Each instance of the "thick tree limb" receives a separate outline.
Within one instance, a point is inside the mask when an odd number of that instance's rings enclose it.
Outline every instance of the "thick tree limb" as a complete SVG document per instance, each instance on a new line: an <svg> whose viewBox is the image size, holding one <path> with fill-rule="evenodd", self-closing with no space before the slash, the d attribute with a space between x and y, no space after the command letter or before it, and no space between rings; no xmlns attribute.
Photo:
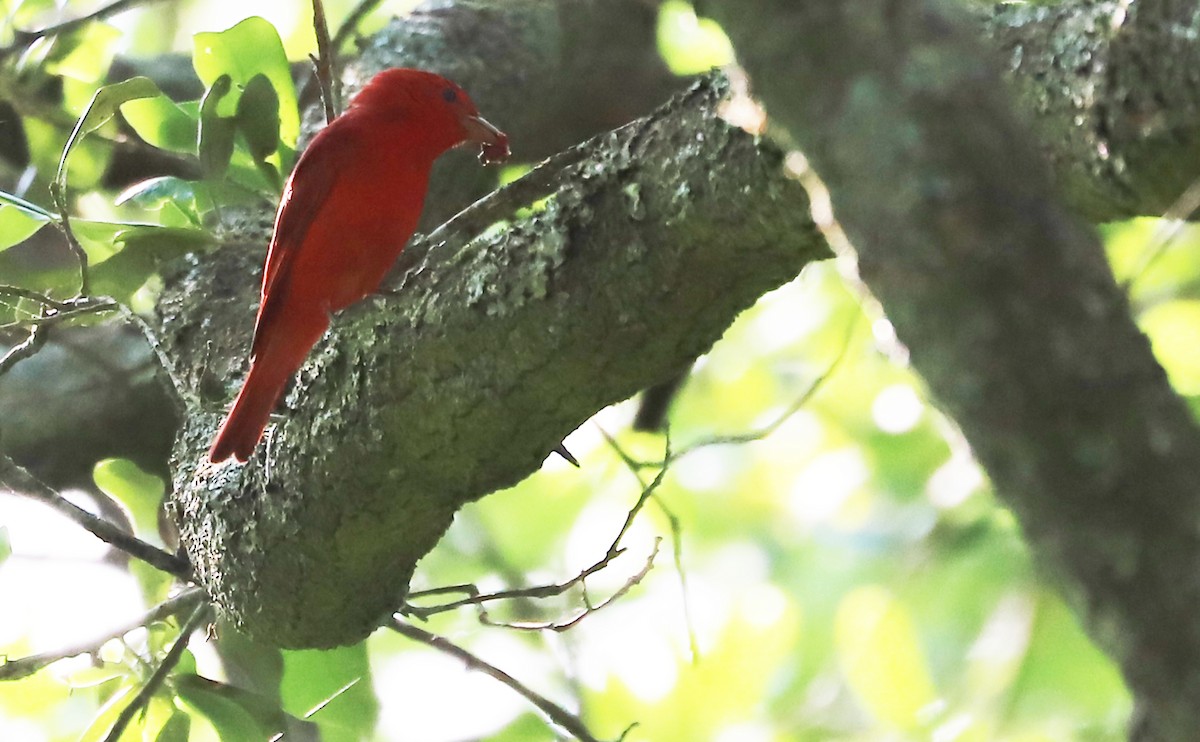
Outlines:
<svg viewBox="0 0 1200 742"><path fill-rule="evenodd" d="M1125 3L1066 2L1052 6L1000 4L977 17L985 37L1000 50L1005 70L1020 90L1027 114L1042 135L1043 153L1053 165L1070 205L1094 221L1163 213L1194 177L1194 86L1186 78L1200 38L1184 2L1175 23L1116 22ZM486 23L456 20L454 3L441 3L392 26L370 42L349 83L391 64L433 66L468 85L490 115L514 135L517 157L532 161L651 110L674 84L655 56L652 5L638 0L562 0L540 3L502 1L470 4L472 14L484 7ZM162 469L164 446L154 444L171 431L175 417L148 374L118 381L143 401L90 412L76 410L73 396L56 397L71 413L63 425L43 426L50 416L4 416L6 441L39 441L35 459L13 448L11 453L45 479L60 482L77 479L77 471L62 476L52 469L61 458L42 454L48 449L68 453L84 467L104 455L132 455L148 468ZM490 187L491 177L464 154L438 175L425 226L427 230ZM202 91L186 58L168 57L148 61L118 60L114 78L146 73L180 97L197 97ZM194 369L214 381L212 400L224 400L222 383L232 378L229 355L197 347ZM34 376L70 389L109 369L47 362ZM80 329L78 336L101 359L113 348L106 333ZM0 382L0 407L27 406L28 392ZM149 175L137 148L114 160L114 168ZM259 231L242 234L247 250L261 250L267 239ZM252 310L242 304L236 313L213 317L220 324ZM1134 18L1164 6L1133 4Z"/></svg>
<svg viewBox="0 0 1200 742"><path fill-rule="evenodd" d="M1200 64L1199 23L1194 2L1074 2L1055 5L998 4L982 21L986 40L999 51L1002 65L1015 85L1023 109L1038 129L1043 154L1053 167L1067 201L1079 213L1093 221L1110 221L1135 216L1164 214L1197 177L1196 155L1200 148L1200 83L1191 72Z"/></svg>
<svg viewBox="0 0 1200 742"><path fill-rule="evenodd" d="M1200 510L1200 430L1158 366L1109 270L1097 237L1061 204L1029 136L1017 125L998 76L960 16L936 2L877 0L711 0L705 4L725 24L773 119L801 144L830 188L837 216L858 250L862 276L880 299L936 398L961 426L1001 495L1018 515L1041 564L1056 574L1096 639L1119 661L1145 712L1144 739L1182 740L1194 737L1200 700ZM1151 126L1145 148L1164 131Z"/></svg>
<svg viewBox="0 0 1200 742"><path fill-rule="evenodd" d="M217 421L217 414L194 415L177 446L176 506L186 547L203 584L229 617L250 635L286 645L323 646L359 640L400 604L416 560L436 543L459 506L527 476L562 437L596 411L675 371L708 348L738 313L766 291L793 278L807 261L827 255L808 215L802 188L782 174L781 154L721 120L717 110L724 94L710 83L697 88L650 119L593 142L589 156L563 172L550 203L538 216L454 251L445 245L431 250L425 270L409 279L402 294L367 302L345 313L301 373L293 411L246 467L198 465ZM204 345L216 277L249 273L254 256L226 250L216 268L208 265L181 278L163 305L169 317L165 335ZM712 177L712 148L723 153L720 177Z"/></svg>

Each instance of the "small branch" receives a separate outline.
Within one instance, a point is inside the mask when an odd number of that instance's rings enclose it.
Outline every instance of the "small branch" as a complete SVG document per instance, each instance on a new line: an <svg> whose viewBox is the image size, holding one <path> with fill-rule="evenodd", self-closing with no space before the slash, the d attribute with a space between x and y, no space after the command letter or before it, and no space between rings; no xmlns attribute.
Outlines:
<svg viewBox="0 0 1200 742"><path fill-rule="evenodd" d="M844 343L838 354L825 370L774 420L759 429L743 433L711 436L691 443L672 455L672 459L680 459L698 450L709 447L723 445L741 445L760 441L770 436L800 410L821 390L848 353L858 322L857 316L852 322ZM641 469L662 466L665 462L637 460L628 457L617 447L618 453L627 464ZM608 434L604 433L610 444L615 446L615 441Z"/></svg>
<svg viewBox="0 0 1200 742"><path fill-rule="evenodd" d="M661 497L655 497L655 502L668 521L671 533L673 562L679 582L681 592L684 620L687 632L691 657L695 662L700 656L699 646L691 606L690 594L683 557L682 528L680 519L666 504ZM623 447L606 430L597 426L610 448L615 452L642 487L648 486L642 476L640 463L625 451ZM664 459L662 467L667 468L673 460ZM669 438L669 425L664 431Z"/></svg>
<svg viewBox="0 0 1200 742"><path fill-rule="evenodd" d="M431 616L473 604L478 608L480 622L486 625L525 631L545 631L564 632L572 628L589 615L605 607L621 597L644 579L652 567L658 552L661 539L656 539L654 546L643 567L626 581L619 589L598 604L592 605L587 595L586 578L604 569L618 556L624 553L624 548L609 552L599 561L565 582L532 587L498 591L491 593L480 593L476 585L468 584L437 588L413 593L411 597L421 597L458 592L465 593L469 596L459 600L424 608L406 604L401 612L407 616L414 616L424 621ZM492 620L485 604L501 600L542 599L561 595L577 586L583 586L585 608L566 620L540 622L509 622Z"/></svg>
<svg viewBox="0 0 1200 742"><path fill-rule="evenodd" d="M62 497L58 492L42 482L6 455L0 454L0 486L13 492L47 504L84 528L103 541L147 563L184 581L191 581L193 577L191 567L185 561L123 531Z"/></svg>
<svg viewBox="0 0 1200 742"><path fill-rule="evenodd" d="M171 616L177 615L195 607L203 601L205 596L201 589L193 587L186 590L152 608L136 621L104 636L87 642L51 652L39 654L7 661L0 668L0 681L9 681L23 679L60 660L84 654L95 654L108 641Z"/></svg>
<svg viewBox="0 0 1200 742"><path fill-rule="evenodd" d="M468 668L489 675L518 693L549 717L551 721L565 730L582 742L600 742L588 730L579 717L534 691L507 673L446 639L426 631L406 622L393 618L389 626L399 634L449 655L463 662Z"/></svg>
<svg viewBox="0 0 1200 742"><path fill-rule="evenodd" d="M193 632L198 628L208 612L209 607L208 603L202 603L195 608L187 621L181 629L181 633L162 661L131 702L123 709L106 737L104 742L118 742L126 728L137 712L144 708L170 672L179 662Z"/></svg>
<svg viewBox="0 0 1200 742"><path fill-rule="evenodd" d="M115 0L113 2L85 15L77 17L35 30L13 29L15 40L13 45L0 53L7 52L19 46L23 47L39 39L63 34L74 30L90 22L103 20L114 15L141 5L162 0Z"/></svg>
<svg viewBox="0 0 1200 742"><path fill-rule="evenodd" d="M97 313L116 309L120 306L113 300L106 297L94 298L81 296L65 301L57 301L43 294L14 286L0 285L0 296L11 296L40 303L42 310L31 319L0 326L0 329L7 329L12 326L25 325L30 327L29 335L25 340L9 349L0 359L0 377L6 373L19 362L33 355L44 345L48 338L45 330L51 326L76 316Z"/></svg>
<svg viewBox="0 0 1200 742"><path fill-rule="evenodd" d="M50 192L53 203L58 211L60 220L57 224L67 240L70 248L79 263L80 286L76 297L83 297L89 294L89 272L88 257L75 235L71 225L67 206L66 191L65 183L55 179L50 185ZM60 170L65 172L65 168L60 166Z"/></svg>
<svg viewBox="0 0 1200 742"><path fill-rule="evenodd" d="M340 113L340 103L335 72L335 63L337 48L330 40L328 26L322 0L312 0L314 29L318 50L318 58L313 58L314 72L319 85L327 124L332 122Z"/></svg>
<svg viewBox="0 0 1200 742"><path fill-rule="evenodd" d="M173 360L164 350L156 332L142 317L126 307L120 306L121 317L138 328L156 358L159 367L156 376L167 395L181 416L186 414L187 409L200 409L201 405L199 398L181 381Z"/></svg>
<svg viewBox="0 0 1200 742"><path fill-rule="evenodd" d="M437 588L413 593L408 597L415 598L450 593L467 593L467 598L429 607L405 605L401 612L425 620L431 616L465 606L473 605L478 607L480 620L484 624L522 630L549 630L561 632L573 627L589 614L612 603L642 581L653 565L659 546L657 539L646 564L615 593L597 605L592 606L587 599L586 579L605 568L626 550L620 544L638 514L663 480L670 459L670 444L668 439L664 456L664 465L654 480L644 486L638 500L628 512L624 523L602 558L565 582L539 586L506 590L483 594L472 584ZM580 584L584 592L585 609L568 620L562 621L535 623L493 621L487 613L486 604L500 600L525 599L541 599L560 595Z"/></svg>
<svg viewBox="0 0 1200 742"><path fill-rule="evenodd" d="M54 325L79 316L101 313L120 309L121 305L115 300L108 297L91 297L82 296L62 302L45 297L35 300L42 304L42 311L30 318L0 325L0 330L5 330L18 326L44 327ZM0 296L5 295L7 287L0 287ZM36 292L24 292L20 289L14 290L37 296Z"/></svg>
<svg viewBox="0 0 1200 742"><path fill-rule="evenodd" d="M0 359L0 376L6 373L20 361L33 355L46 341L47 337L42 325L34 325L31 329L29 335L25 340L9 349Z"/></svg>
<svg viewBox="0 0 1200 742"><path fill-rule="evenodd" d="M357 29L363 20L381 4L383 0L361 0L358 4L354 7L344 20L334 36L332 42L332 46L335 51L341 49L344 44Z"/></svg>

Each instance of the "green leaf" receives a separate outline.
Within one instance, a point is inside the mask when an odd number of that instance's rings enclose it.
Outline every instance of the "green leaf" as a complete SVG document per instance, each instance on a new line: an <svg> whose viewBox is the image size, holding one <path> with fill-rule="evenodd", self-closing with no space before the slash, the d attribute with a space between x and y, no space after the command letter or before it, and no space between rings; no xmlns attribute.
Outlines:
<svg viewBox="0 0 1200 742"><path fill-rule="evenodd" d="M866 708L878 719L893 728L916 731L922 723L921 712L938 698L910 612L904 605L882 587L866 586L852 591L842 600L835 622L836 643L845 679Z"/></svg>
<svg viewBox="0 0 1200 742"><path fill-rule="evenodd" d="M277 705L259 695L193 674L176 676L174 684L178 698L186 705L207 718L221 734L221 739L238 740L267 739L283 729L286 723L285 714Z"/></svg>
<svg viewBox="0 0 1200 742"><path fill-rule="evenodd" d="M1156 305L1142 315L1140 325L1151 341L1155 356L1162 365L1175 389L1186 396L1200 393L1200 300L1175 300Z"/></svg>
<svg viewBox="0 0 1200 742"><path fill-rule="evenodd" d="M0 565L12 554L10 535L6 526L0 525Z"/></svg>
<svg viewBox="0 0 1200 742"><path fill-rule="evenodd" d="M158 477L144 471L133 462L127 459L112 458L100 461L93 467L93 479L98 488L105 494L119 502L131 513L138 531L142 533L154 533L157 527L157 510L165 490L163 481Z"/></svg>
<svg viewBox="0 0 1200 742"><path fill-rule="evenodd" d="M169 204L173 205L199 227L199 212L196 183L174 176L162 176L141 181L132 185L116 197L114 201L117 206L128 204L147 210L160 210Z"/></svg>
<svg viewBox="0 0 1200 742"><path fill-rule="evenodd" d="M245 138L251 155L258 161L264 160L274 154L279 147L280 125L279 97L269 79L261 73L254 76L247 84L238 102L236 116L238 126Z"/></svg>
<svg viewBox="0 0 1200 742"><path fill-rule="evenodd" d="M294 147L299 136L299 117L296 94L284 48L276 30L268 21L259 17L251 17L222 32L199 33L194 36L193 64L200 79L207 85L211 85L223 75L229 75L236 86L247 88L254 77L261 74L267 77L279 98L280 137L287 147Z"/></svg>
<svg viewBox="0 0 1200 742"><path fill-rule="evenodd" d="M98 128L110 119L121 105L128 101L160 95L157 85L148 78L140 76L99 88L78 120L63 149L55 181L60 184L64 182L67 164L71 151L84 136Z"/></svg>
<svg viewBox="0 0 1200 742"><path fill-rule="evenodd" d="M153 97L128 101L119 107L125 120L144 141L158 148L178 153L195 154L199 114L195 103L178 105L162 94Z"/></svg>
<svg viewBox="0 0 1200 742"><path fill-rule="evenodd" d="M697 17L690 3L679 0L666 0L660 7L657 32L659 50L672 72L681 75L694 75L733 61L732 46L724 32L718 24L710 19Z"/></svg>
<svg viewBox="0 0 1200 742"><path fill-rule="evenodd" d="M374 729L378 710L378 702L371 687L370 670L365 641L355 645L331 650L288 651L284 653L284 672L281 688L284 710L294 716L307 719L319 725L323 741L368 738Z"/></svg>
<svg viewBox="0 0 1200 742"><path fill-rule="evenodd" d="M236 119L220 115L219 110L221 102L229 93L232 87L232 80L229 75L221 75L208 89L200 105L200 122L197 148L202 170L206 178L220 179L228 169L233 154L236 129Z"/></svg>
<svg viewBox="0 0 1200 742"><path fill-rule="evenodd" d="M191 717L186 713L178 710L169 717L156 736L153 742L188 742L191 728Z"/></svg>
<svg viewBox="0 0 1200 742"><path fill-rule="evenodd" d="M42 208L10 194L0 192L0 251L22 242L47 223L55 219L54 215Z"/></svg>
<svg viewBox="0 0 1200 742"><path fill-rule="evenodd" d="M87 728L79 738L79 742L100 742L106 738L124 707L136 694L136 688L131 684L120 688L111 695L93 718ZM140 734L136 734L137 726L136 722L128 727L125 733L120 736L122 740L140 739Z"/></svg>
<svg viewBox="0 0 1200 742"><path fill-rule="evenodd" d="M88 24L67 35L61 35L56 38L52 50L45 63L45 70L54 75L94 84L100 81L109 68L118 43L122 37L121 31L111 25L96 22Z"/></svg>
<svg viewBox="0 0 1200 742"><path fill-rule="evenodd" d="M91 274L94 291L127 303L134 292L141 288L150 277L158 272L164 262L181 256L208 244L212 240L207 233L193 229L161 227L151 229L141 228L120 232L113 238L122 245L118 252L93 267Z"/></svg>

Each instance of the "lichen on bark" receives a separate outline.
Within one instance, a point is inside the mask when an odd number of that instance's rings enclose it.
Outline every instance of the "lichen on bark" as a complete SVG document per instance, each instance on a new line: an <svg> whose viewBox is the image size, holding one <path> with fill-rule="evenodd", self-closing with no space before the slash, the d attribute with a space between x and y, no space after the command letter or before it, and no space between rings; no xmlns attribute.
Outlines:
<svg viewBox="0 0 1200 742"><path fill-rule="evenodd" d="M543 210L457 249L438 245L397 295L370 298L336 318L333 331L316 347L286 402L291 409L246 466L209 467L197 459L218 418L213 412L193 414L178 444L174 505L197 574L226 617L252 636L287 646L328 646L360 640L401 603L416 561L436 544L459 506L526 477L563 436L599 409L677 371L713 343L738 313L766 291L794 277L807 261L827 256L826 249L809 218L803 188L783 175L780 151L720 119L724 84L712 78L639 123L592 141L585 159L566 169ZM178 297L204 295L206 283L244 259L241 254L197 264L171 287ZM202 346L209 305L180 298L170 328Z"/></svg>

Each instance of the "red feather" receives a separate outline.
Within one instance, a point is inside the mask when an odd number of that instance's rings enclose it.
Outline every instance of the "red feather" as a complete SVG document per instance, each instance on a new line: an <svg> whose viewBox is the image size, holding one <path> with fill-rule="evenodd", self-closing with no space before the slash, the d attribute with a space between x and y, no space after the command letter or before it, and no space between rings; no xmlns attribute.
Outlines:
<svg viewBox="0 0 1200 742"><path fill-rule="evenodd" d="M214 464L232 456L245 462L256 446L287 383L329 325L330 315L375 292L416 228L423 205L432 163L445 151L468 140L479 143L491 157L507 149L507 138L479 116L472 101L458 86L433 73L396 69L377 74L351 103L349 110L318 134L301 157L284 190L266 262L252 348L250 371L210 450L209 458Z"/></svg>

